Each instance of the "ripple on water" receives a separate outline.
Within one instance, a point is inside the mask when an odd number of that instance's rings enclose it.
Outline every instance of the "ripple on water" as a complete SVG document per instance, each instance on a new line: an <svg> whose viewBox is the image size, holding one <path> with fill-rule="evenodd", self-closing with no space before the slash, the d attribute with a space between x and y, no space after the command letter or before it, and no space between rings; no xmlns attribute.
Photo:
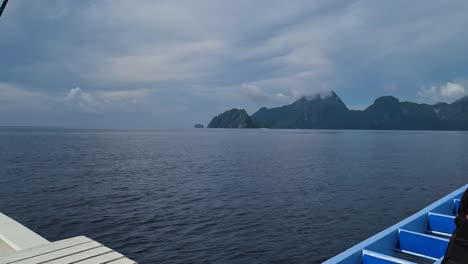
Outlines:
<svg viewBox="0 0 468 264"><path fill-rule="evenodd" d="M27 132L3 131L0 136L0 207L2 211L18 220L50 240L57 240L79 235L89 236L143 263L319 263L405 217L465 183L468 166L468 134L437 132L412 133L356 131L248 130L174 130L146 132L97 132L83 131ZM436 161L428 153L438 153Z"/></svg>

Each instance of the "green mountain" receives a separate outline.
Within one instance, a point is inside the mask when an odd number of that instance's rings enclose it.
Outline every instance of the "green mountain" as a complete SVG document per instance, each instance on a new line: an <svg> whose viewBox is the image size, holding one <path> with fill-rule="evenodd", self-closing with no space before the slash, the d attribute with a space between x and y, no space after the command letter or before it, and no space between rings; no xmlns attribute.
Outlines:
<svg viewBox="0 0 468 264"><path fill-rule="evenodd" d="M376 99L374 103L362 112L363 118L367 123L365 127L369 129L394 129L417 130L425 130L434 129L438 130L442 128L439 118L432 105L412 103L413 102L400 102L397 98L390 96L386 96Z"/></svg>
<svg viewBox="0 0 468 264"><path fill-rule="evenodd" d="M324 96L318 95L311 97L303 97L292 104L270 109L264 107L262 108L252 115L253 120L261 127L274 128L335 128L337 129L342 127L347 124L347 119L350 115L350 111L337 95L333 91L330 96Z"/></svg>
<svg viewBox="0 0 468 264"><path fill-rule="evenodd" d="M209 124L207 128L255 128L257 127L255 123L252 119L247 113L244 109L238 109L236 108L225 112L213 118Z"/></svg>
<svg viewBox="0 0 468 264"><path fill-rule="evenodd" d="M451 104L441 103L433 105L408 102L401 102L393 96L384 96L375 100L373 104L363 111L349 110L336 93L332 92L327 96L320 95L303 97L291 104L270 109L262 107L250 117L244 110L233 109L214 118L208 127L215 128L266 128L331 129L369 129L402 130L468 130L468 96L460 99Z"/></svg>

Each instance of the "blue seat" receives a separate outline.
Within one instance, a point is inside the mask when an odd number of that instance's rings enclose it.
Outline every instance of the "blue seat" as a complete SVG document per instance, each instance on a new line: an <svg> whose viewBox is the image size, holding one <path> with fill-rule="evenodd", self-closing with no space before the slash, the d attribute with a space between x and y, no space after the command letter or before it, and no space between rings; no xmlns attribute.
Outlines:
<svg viewBox="0 0 468 264"><path fill-rule="evenodd" d="M444 256L449 240L447 239L437 237L419 233L400 229L397 241L396 249L404 253L426 258L436 260Z"/></svg>
<svg viewBox="0 0 468 264"><path fill-rule="evenodd" d="M429 213L428 215L428 219L426 229L429 232L442 235L451 236L451 235L456 227L454 221L454 216L451 216L433 213Z"/></svg>

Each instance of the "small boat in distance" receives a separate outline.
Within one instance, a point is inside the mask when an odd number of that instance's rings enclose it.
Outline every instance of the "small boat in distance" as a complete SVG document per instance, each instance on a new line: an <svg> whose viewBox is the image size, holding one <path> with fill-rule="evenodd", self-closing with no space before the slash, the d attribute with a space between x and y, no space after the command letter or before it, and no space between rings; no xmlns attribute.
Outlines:
<svg viewBox="0 0 468 264"><path fill-rule="evenodd" d="M451 235L455 228L454 219L458 211L460 203L460 198L468 187L467 184L411 216L403 220L391 227L371 237L323 263L324 264L390 264L394 263L403 264L426 263L441 263Z"/></svg>

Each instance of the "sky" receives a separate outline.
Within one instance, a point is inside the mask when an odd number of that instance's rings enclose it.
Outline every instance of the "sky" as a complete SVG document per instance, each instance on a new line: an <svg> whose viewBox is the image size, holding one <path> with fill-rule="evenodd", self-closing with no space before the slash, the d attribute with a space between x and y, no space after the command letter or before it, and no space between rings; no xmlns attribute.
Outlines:
<svg viewBox="0 0 468 264"><path fill-rule="evenodd" d="M423 103L452 102L468 93L468 1L394 0L367 0L362 1L336 0L186 0L11 0L0 20L0 126L49 126L91 128L191 128L196 123L207 125L213 116L232 108L245 108L250 115L263 106L272 107L291 103L302 96L334 90L350 109L366 109L378 96L393 95L401 100Z"/></svg>

